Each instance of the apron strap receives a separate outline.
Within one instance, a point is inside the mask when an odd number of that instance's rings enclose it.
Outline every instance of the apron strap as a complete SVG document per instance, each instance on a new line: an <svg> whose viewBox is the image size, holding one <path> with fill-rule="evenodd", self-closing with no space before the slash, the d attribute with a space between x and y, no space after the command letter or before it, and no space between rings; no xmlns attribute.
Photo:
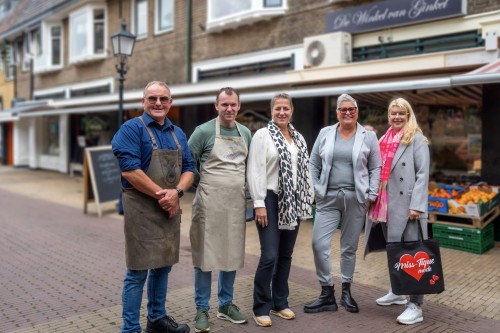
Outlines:
<svg viewBox="0 0 500 333"><path fill-rule="evenodd" d="M220 136L220 122L219 117L216 117L216 132L215 134L217 137ZM239 127L239 123L235 121L236 128L238 132L239 136L243 137L242 136L241 131Z"/></svg>
<svg viewBox="0 0 500 333"><path fill-rule="evenodd" d="M145 127L152 141L153 150L159 149L158 148L158 144L157 146L156 140L151 130L145 123L141 115L139 118ZM171 128L169 128L169 130L174 140L178 150L182 149L175 134L173 129Z"/></svg>

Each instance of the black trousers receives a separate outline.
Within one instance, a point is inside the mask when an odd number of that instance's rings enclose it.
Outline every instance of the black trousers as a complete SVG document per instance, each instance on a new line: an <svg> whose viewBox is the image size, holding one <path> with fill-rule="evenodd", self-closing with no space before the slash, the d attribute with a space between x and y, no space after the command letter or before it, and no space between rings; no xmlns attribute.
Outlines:
<svg viewBox="0 0 500 333"><path fill-rule="evenodd" d="M288 308L288 298L289 292L288 283L288 279L291 266L292 255L299 228L298 224L294 230L278 230L278 195L268 189L265 204L267 212L268 226L264 228L256 222L261 248L261 254L254 281L254 298L253 311L256 316L260 316L269 315L270 309L281 310Z"/></svg>

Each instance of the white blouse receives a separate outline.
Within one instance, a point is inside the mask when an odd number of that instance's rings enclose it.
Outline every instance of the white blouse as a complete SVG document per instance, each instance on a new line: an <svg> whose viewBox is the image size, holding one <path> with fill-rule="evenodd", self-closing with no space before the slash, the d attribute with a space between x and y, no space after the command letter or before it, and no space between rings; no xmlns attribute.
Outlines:
<svg viewBox="0 0 500 333"><path fill-rule="evenodd" d="M264 199L266 198L267 190L271 190L277 194L278 192L278 183L280 160L279 155L273 140L266 127L258 130L253 136L250 147L247 164L247 176L248 188L254 203L254 208L265 207ZM294 190L296 188L298 153L298 148L293 141L289 143L285 140L288 149L291 155L291 160Z"/></svg>

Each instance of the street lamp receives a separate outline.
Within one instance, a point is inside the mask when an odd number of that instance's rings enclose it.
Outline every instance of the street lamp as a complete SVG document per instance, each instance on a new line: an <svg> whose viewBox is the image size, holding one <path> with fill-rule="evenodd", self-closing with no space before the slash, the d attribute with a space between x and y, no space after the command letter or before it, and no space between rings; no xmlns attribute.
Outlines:
<svg viewBox="0 0 500 333"><path fill-rule="evenodd" d="M122 22L120 31L112 36L111 35L112 47L114 56L119 56L119 64L116 64L116 69L120 76L119 79L119 106L117 118L118 118L118 129L121 125L123 120L123 91L124 87L125 75L127 72L127 67L125 66L126 58L132 55L133 50L135 44L136 36L126 30L126 24Z"/></svg>

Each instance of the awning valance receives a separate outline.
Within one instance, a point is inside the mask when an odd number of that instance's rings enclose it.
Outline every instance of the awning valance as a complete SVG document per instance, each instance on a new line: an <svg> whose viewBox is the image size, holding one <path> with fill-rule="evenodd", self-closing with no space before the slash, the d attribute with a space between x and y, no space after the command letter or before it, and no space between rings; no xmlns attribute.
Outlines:
<svg viewBox="0 0 500 333"><path fill-rule="evenodd" d="M11 112L5 111L0 111L0 123L10 122L19 120L19 116L17 115L12 114Z"/></svg>
<svg viewBox="0 0 500 333"><path fill-rule="evenodd" d="M447 89L464 86L496 83L500 83L500 58L473 71L464 74L407 80L397 80L380 82L364 83L358 83L347 85L339 83L327 86L302 88L294 88L282 87L281 89L266 90L258 92L243 92L240 96L242 102L267 101L271 99L277 91L287 91L292 97L297 98L332 96L337 96L343 93L356 94L366 94L394 92L415 91L433 89ZM21 118L68 114L80 114L100 112L118 111L118 104L111 104L107 103L94 105L62 108L58 108L52 107L51 109L40 107L40 111L25 112L37 108L34 106L25 106L23 110L18 110L17 114ZM213 94L207 95L210 91L200 91L200 96L181 97L174 97L173 106L182 106L208 104L212 104L214 100ZM142 105L138 102L134 103L124 103L124 109L141 109Z"/></svg>

